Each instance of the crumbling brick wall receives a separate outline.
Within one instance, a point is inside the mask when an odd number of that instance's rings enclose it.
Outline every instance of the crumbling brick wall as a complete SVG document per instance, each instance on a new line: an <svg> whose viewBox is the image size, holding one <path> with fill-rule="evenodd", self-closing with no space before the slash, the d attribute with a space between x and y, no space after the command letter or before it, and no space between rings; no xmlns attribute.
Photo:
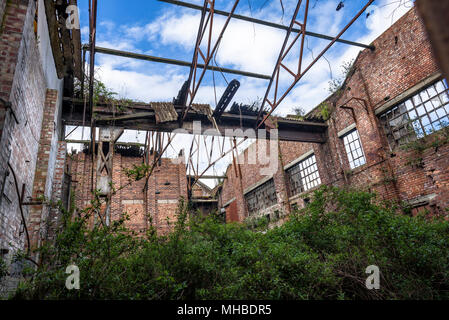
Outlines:
<svg viewBox="0 0 449 320"><path fill-rule="evenodd" d="M138 181L134 181L128 185L129 179L123 168L132 169L133 165L140 166L144 160L140 157L131 157L115 153L113 157L112 183L117 191L111 198L111 220L116 221L123 217L124 212L128 214L130 220L126 222L128 227L138 233L145 233L152 222L159 234L165 234L170 231L177 219L177 214L180 198L187 199L187 183L185 166L181 161L165 158L161 159L161 164L155 168L148 180L148 191L145 193L145 178ZM82 152L71 156L71 172L76 206L80 209L87 207L92 199L91 186L91 156Z"/></svg>
<svg viewBox="0 0 449 320"><path fill-rule="evenodd" d="M448 195L449 171L448 145L426 149L422 156L422 163L419 167L408 164L409 159L417 156L411 151L406 151L400 148L391 149L377 115L382 111L391 108L440 77L440 72L435 61L424 27L415 10L412 9L374 41L375 51L367 49L359 54L341 89L324 102L331 114L330 119L325 119L328 126L328 135L326 143L320 144L289 142L283 141L279 142L280 160L278 171L274 176L278 203L287 212L290 205L305 206L302 197L312 190L298 195L291 194L286 180L281 180L284 167L312 150L315 155L322 184L350 187L375 192L383 199L406 201L412 204L429 208L431 212L443 212L449 205ZM237 209L240 222L247 215L243 214L245 204L244 199L239 193L263 179L258 173L260 165L239 164L243 176L240 180L235 173L237 167L232 163L227 170L228 178L223 185L221 206L226 208L230 220L235 220ZM351 170L340 133L352 126L357 128L366 158L366 164ZM321 117L322 105L308 114ZM284 202L286 192L290 201ZM236 202L237 208L231 203Z"/></svg>
<svg viewBox="0 0 449 320"><path fill-rule="evenodd" d="M1 143L0 150L1 159L0 166L1 185L3 192L1 197L0 211L2 219L1 226L1 246L11 250L23 248L24 242L24 232L18 206L18 200L11 172L8 167L9 162L16 173L20 189L25 183L25 196L27 197L31 195L34 176L42 114L45 98L45 89L42 69L40 68L39 57L32 27L33 5L28 6L27 1L11 1L6 5L2 32L0 36L0 78L2 82L0 89L0 96L5 100L11 103L11 108L3 110ZM27 207L24 211L27 215ZM8 246L12 243L12 248Z"/></svg>
<svg viewBox="0 0 449 320"><path fill-rule="evenodd" d="M32 244L32 247L38 247L47 237L49 226L49 216L51 210L57 210L57 203L61 198L60 194L62 191L62 177L61 170L63 170L65 163L66 144L63 142L58 142L59 136L57 133L57 120L59 115L58 100L58 90L47 89L46 98L40 136L33 187L33 193L31 198L40 201L44 202L40 205L33 205L30 211L29 226L28 226ZM53 212L53 220L57 218Z"/></svg>
<svg viewBox="0 0 449 320"><path fill-rule="evenodd" d="M4 102L0 103L0 247L5 254L1 257L9 260L17 250L24 249L26 244L25 229L30 223L30 214L33 209L27 205L22 206L25 218L25 225L19 209L20 201L13 177L13 171L16 176L19 191L21 195L23 189L23 202L29 202L33 195L33 186L39 179L35 180L36 169L45 171L44 195L51 196L54 179L53 170L57 162L56 155L61 125L58 115L62 101L56 97L61 95L62 80L58 80L56 76L51 74L51 70L47 70L53 62L50 60L43 64L41 50L50 50L48 42L45 47L41 40L46 36L42 32L46 31L39 30L38 35L42 42L39 46L34 30L34 21L36 10L36 1L26 0L13 0L0 2L0 18L2 22L0 29L0 97ZM41 146L41 134L43 125L48 126L51 143L50 150L44 150L45 146ZM20 266L11 266L13 277L1 285L7 290L15 285L14 277L20 273ZM44 110L48 105L51 100L55 117L44 119ZM45 154L47 158L47 168L41 167L37 164L38 158ZM48 94L47 89L51 81L53 93Z"/></svg>

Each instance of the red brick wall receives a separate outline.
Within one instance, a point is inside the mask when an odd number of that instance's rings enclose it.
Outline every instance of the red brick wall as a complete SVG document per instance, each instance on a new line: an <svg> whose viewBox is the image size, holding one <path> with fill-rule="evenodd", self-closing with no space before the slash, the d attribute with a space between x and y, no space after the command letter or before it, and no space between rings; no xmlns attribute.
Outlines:
<svg viewBox="0 0 449 320"><path fill-rule="evenodd" d="M235 222L241 221L239 219L237 206L237 202L236 201L232 201L226 208L226 223Z"/></svg>
<svg viewBox="0 0 449 320"><path fill-rule="evenodd" d="M31 196L32 192L42 121L46 95L45 79L33 30L35 1L8 1L4 9L4 14L0 17L2 24L0 31L0 97L11 104L11 108L6 110L0 106L0 189L4 191L0 196L0 246L13 252L17 249L22 249L25 242L25 233L19 209L19 203L11 173L8 168L8 161L17 175L19 189L25 184L25 202ZM24 212L27 217L29 207L24 207Z"/></svg>
<svg viewBox="0 0 449 320"><path fill-rule="evenodd" d="M37 193L45 195L47 199L52 200L52 194L57 194L57 174L55 170L57 163L58 143L61 125L58 115L62 99L56 100L56 91L47 93L47 85L49 77L56 78L56 74L47 68L53 63L51 59L46 60L47 64L43 65L41 51L48 49L42 41L38 44L34 31L34 17L36 9L36 1L28 0L13 0L0 2L0 98L10 103L11 108L0 107L0 247L9 251L9 255L2 257L9 261L16 251L25 247L25 224L37 234L44 235L46 232L47 220L44 229L39 230L35 229L48 216L49 206L37 211L29 206L22 206L26 221L23 223L19 208L20 203L8 164L9 163L17 177L17 182L21 191L24 186L24 202L28 202ZM5 287L14 288L17 279L10 278L6 283ZM44 110L53 114L53 118L44 119ZM32 189L36 181L36 192ZM57 79L53 83L63 83ZM36 167L38 172L35 180ZM42 130L43 123L46 129ZM40 145L45 140L45 145Z"/></svg>
<svg viewBox="0 0 449 320"><path fill-rule="evenodd" d="M282 168L313 148L322 184L341 186L350 186L358 189L376 192L381 198L412 201L427 196L432 198L428 206L435 212L443 212L449 205L449 168L448 145L436 149L429 149L424 152L422 169L406 165L413 154L398 149L391 153L386 137L374 111L413 87L439 72L423 25L413 8L375 41L376 51L365 50L360 53L354 65L353 71L348 77L341 93L330 98L327 103L332 112L331 117L328 121L328 141L323 144L317 144L279 141L280 158L278 171L274 177L279 206L288 212L289 208L286 194L290 196L290 204L296 203L301 208L304 204L300 197L290 195ZM227 170L228 178L223 187L221 206L236 196L237 211L241 214L243 202L237 191L241 181L244 190L264 178L259 175L259 165L241 164L242 180L236 178L234 165L230 165ZM350 169L342 139L338 137L338 132L356 123L366 158L366 164L353 170ZM354 116L350 110L339 107L344 105L354 110ZM227 211L232 216L233 209L229 206Z"/></svg>
<svg viewBox="0 0 449 320"><path fill-rule="evenodd" d="M251 144L236 160L236 166L230 165L227 170L227 178L224 182L222 190L222 206L235 197L235 204L237 209L238 220L241 221L248 216L246 203L244 195L244 191L257 185L261 180L268 179L269 177L273 178L276 190L277 198L277 203L260 214L263 215L278 211L282 214L286 214L290 211L284 173L282 169L284 165L282 157L279 151L280 146L278 144L278 154L271 154L270 143L268 140L259 140L259 146L256 146L256 143ZM262 164L258 155L256 164L249 164L248 158L249 154L255 154L262 143L266 143L266 153L270 160L269 164ZM267 171L262 171L261 168L268 168L268 165L275 165L275 174L266 175Z"/></svg>
<svg viewBox="0 0 449 320"><path fill-rule="evenodd" d="M413 8L373 42L376 48L374 52L367 50L361 52L358 65L368 85L368 94L370 97L372 106L379 107L383 102L386 97L394 98L417 83L439 70L433 55L431 45L428 39L424 26L415 9Z"/></svg>
<svg viewBox="0 0 449 320"><path fill-rule="evenodd" d="M46 97L43 119L41 129L39 145L33 187L32 199L45 199L47 202L53 200L51 187L54 169L50 164L53 160L51 158L55 153L52 147L55 139L55 117L57 113L58 91L48 89ZM37 205L32 207L30 211L30 218L29 229L32 246L38 246L46 237L46 227L50 206L44 203L43 205Z"/></svg>
<svg viewBox="0 0 449 320"><path fill-rule="evenodd" d="M185 164L174 164L171 159L163 158L160 166L156 167L148 181L148 191L144 193L145 179L136 181L117 192L111 199L111 220L119 220L125 211L131 219L125 223L133 230L137 232L146 232L150 224L150 217L159 234L166 234L172 227L177 219L176 213L178 208L180 197L187 198L187 186ZM72 156L71 170L76 202L76 206L81 209L86 207L92 198L91 193L91 156L83 153L79 153ZM130 169L135 165L142 164L143 159L138 157L127 157L114 153L112 181L116 190L127 184L129 180L122 168Z"/></svg>

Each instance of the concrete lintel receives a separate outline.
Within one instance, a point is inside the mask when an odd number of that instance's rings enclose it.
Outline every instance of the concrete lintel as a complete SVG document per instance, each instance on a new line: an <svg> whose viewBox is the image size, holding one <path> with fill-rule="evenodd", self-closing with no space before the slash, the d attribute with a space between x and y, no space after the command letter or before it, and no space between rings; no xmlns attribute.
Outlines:
<svg viewBox="0 0 449 320"><path fill-rule="evenodd" d="M353 123L342 130L338 132L338 137L340 138L345 135L349 132L356 128L356 123Z"/></svg>
<svg viewBox="0 0 449 320"><path fill-rule="evenodd" d="M156 202L159 204L177 204L178 202L178 200L176 199L161 199Z"/></svg>
<svg viewBox="0 0 449 320"><path fill-rule="evenodd" d="M312 147L312 149L308 151L299 157L288 164L284 166L284 170L286 170L290 168L303 160L314 154L314 150Z"/></svg>
<svg viewBox="0 0 449 320"><path fill-rule="evenodd" d="M415 208L420 206L429 204L437 195L434 193L431 194L417 197L416 198L406 201L409 205Z"/></svg>
<svg viewBox="0 0 449 320"><path fill-rule="evenodd" d="M122 200L122 204L127 205L139 204L143 204L144 203L143 200Z"/></svg>
<svg viewBox="0 0 449 320"><path fill-rule="evenodd" d="M260 180L256 183L245 189L243 193L244 195L255 189L263 184L267 182L274 177L272 176L274 175L270 175Z"/></svg>

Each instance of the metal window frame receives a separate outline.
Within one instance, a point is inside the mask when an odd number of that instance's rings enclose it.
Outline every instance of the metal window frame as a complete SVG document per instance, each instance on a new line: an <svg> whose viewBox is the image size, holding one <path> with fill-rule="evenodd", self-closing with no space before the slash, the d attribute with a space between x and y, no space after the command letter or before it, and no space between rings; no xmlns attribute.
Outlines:
<svg viewBox="0 0 449 320"><path fill-rule="evenodd" d="M277 197L275 185L273 177L262 184L258 186L244 195L245 200L247 207L249 215L253 215L276 204L277 202ZM258 205L254 206L252 204L254 197L255 201ZM264 194L268 195L265 198ZM272 193L270 190L272 187ZM265 191L269 191L271 192L264 192Z"/></svg>
<svg viewBox="0 0 449 320"><path fill-rule="evenodd" d="M346 153L350 168L352 170L362 166L366 164L366 157L361 139L359 134L357 128L354 128L341 137ZM357 137L351 141L347 140L349 136L353 135L353 133L357 133ZM355 148L352 148L351 144L355 142L356 142L357 140L360 146ZM362 159L363 159L363 164L360 160L358 165L355 165L355 161ZM357 149L361 151L361 156L360 156L356 153ZM354 154L358 156L354 157ZM348 153L348 149L349 147L349 151ZM348 141L347 143L345 142Z"/></svg>
<svg viewBox="0 0 449 320"><path fill-rule="evenodd" d="M288 178L290 197L300 194L313 188L321 184L321 178L320 176L316 157L314 153L312 153L305 158L295 164L287 169L286 168L286 173ZM296 182L293 177L299 175L299 179L297 179L299 186L296 186ZM310 160L312 161L308 164L306 162ZM316 169L312 168L315 167Z"/></svg>
<svg viewBox="0 0 449 320"><path fill-rule="evenodd" d="M446 79L440 78L416 92L412 95L401 101L378 115L379 120L384 130L391 149L395 148L411 141L422 138L449 126L449 87ZM408 122L395 128L391 127L391 122L404 116L407 118ZM437 88L437 84L442 84L444 90L439 92ZM443 110L443 116L438 115L437 111ZM431 96L429 90L432 89L436 94ZM427 106L429 102L432 106L431 110L428 110ZM424 125L423 120L427 118L429 123ZM447 95L445 103L442 97L445 93ZM425 112L421 116L418 112L419 109ZM409 132L405 134L400 134L403 129ZM422 100L422 94L426 94L427 98ZM411 109L408 108L407 103L411 104ZM416 101L415 97L419 97L419 102ZM415 117L411 116L411 113L415 113ZM437 118L433 120L433 113ZM435 123L440 124L438 129ZM399 133L398 137L395 136L395 133ZM427 132L428 127L432 130ZM405 109L400 110L401 106ZM414 126L419 125L418 129ZM438 102L434 103L436 98ZM396 110L400 111L395 114Z"/></svg>

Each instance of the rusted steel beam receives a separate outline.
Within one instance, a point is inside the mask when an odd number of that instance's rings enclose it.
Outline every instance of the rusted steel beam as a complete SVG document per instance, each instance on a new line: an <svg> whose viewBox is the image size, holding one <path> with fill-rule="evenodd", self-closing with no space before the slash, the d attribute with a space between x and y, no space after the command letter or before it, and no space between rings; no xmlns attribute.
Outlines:
<svg viewBox="0 0 449 320"><path fill-rule="evenodd" d="M111 55L148 61L181 66L188 67L192 66L191 62L167 58L159 57L136 53L124 51L101 47L96 46L95 49L96 53L106 54ZM197 68L204 69L231 74L239 75L249 77L268 80L272 77L267 75L237 70L208 65L207 68L204 64L198 63ZM83 49L90 51L89 46L84 45Z"/></svg>
<svg viewBox="0 0 449 320"><path fill-rule="evenodd" d="M95 136L96 132L94 122L95 124L95 119L92 117L94 104L93 102L94 88L94 78L95 56L96 31L97 11L97 0L89 0L89 25L90 35L89 40L90 50L89 91L89 112L91 123L91 148L92 152L91 185L91 189L92 193L95 189L94 180L94 173L95 153L95 143L96 139Z"/></svg>
<svg viewBox="0 0 449 320"><path fill-rule="evenodd" d="M309 4L309 0L306 0L304 20L302 22L296 21L301 7L302 1L298 0L298 2L294 13L281 50L269 84L260 108L259 111L257 128L261 127L262 125L301 79L347 30L375 0L370 0L322 51L318 55L303 71L302 66L302 59L304 44L305 33L307 25L307 17ZM301 42L300 51L298 59L298 66L297 73L293 72L287 68L283 63L293 46L301 36ZM280 68L287 70L294 78L289 87L280 94L278 98L279 80L279 75L282 69ZM287 43L289 42L292 29L295 24L301 26L302 33L297 35L287 48ZM259 120L262 115L264 108L266 104L270 105L270 109L259 123ZM274 81L274 95L272 92L272 87Z"/></svg>
<svg viewBox="0 0 449 320"><path fill-rule="evenodd" d="M240 20L258 24L282 30L288 30L288 26L286 26L279 24L254 18L236 14L231 14L232 18ZM197 10L202 10L202 7L197 5L181 1L173 0L157 0L159 1L180 6ZM367 48L371 50L375 49L374 45L369 45L352 41L342 39L338 39L337 42L363 48ZM329 40L333 40L334 37L314 32L306 31L306 35L322 39ZM224 11L215 9L214 12L219 15L225 16L229 16L229 12ZM301 33L301 29L292 28L292 32L297 33Z"/></svg>
<svg viewBox="0 0 449 320"><path fill-rule="evenodd" d="M125 146L130 146L145 147L145 144L140 143L136 142L115 142L114 145ZM72 139L68 139L64 141L68 142L66 143L84 144L89 144L92 142L89 140L80 140Z"/></svg>
<svg viewBox="0 0 449 320"><path fill-rule="evenodd" d="M215 0L204 0L204 2L194 53L192 61L192 65L188 80L188 86L189 88L186 103L183 103L184 109L180 118L180 125L185 120L188 112L192 105L204 77L207 67L214 56L223 37L225 31L240 0L235 0L230 12L224 23L223 27L219 33L215 43L212 42L213 22L214 16ZM197 74L199 55L204 62L205 68L200 72L197 78ZM206 35L207 32L207 50L203 53L201 49L202 40ZM209 28L208 32L205 31Z"/></svg>
<svg viewBox="0 0 449 320"><path fill-rule="evenodd" d="M208 175L204 175L199 179L227 179L227 176L218 176ZM195 176L189 175L187 176L189 177L193 177Z"/></svg>
<svg viewBox="0 0 449 320"><path fill-rule="evenodd" d="M124 107L124 112L114 116L108 106L96 106L96 113L98 117L95 125L99 127L113 125L117 127L134 130L139 130L169 132L182 128L188 133L194 133L193 126L194 121L201 121L201 133L209 135L224 136L227 129L231 129L235 130L239 129L246 130L255 128L257 121L257 115L241 115L225 112L221 115L220 122L219 131L210 129L216 129L207 116L193 112L189 112L184 123L181 126L178 121L162 123L156 123L156 119L155 112L151 109L149 105ZM277 118L278 127L280 140L322 143L326 141L326 135L327 125L323 123ZM83 104L81 100L64 99L63 110L63 120L66 125L82 125L82 116ZM180 115L182 111L182 106L175 106L175 110ZM266 128L261 126L260 129Z"/></svg>

